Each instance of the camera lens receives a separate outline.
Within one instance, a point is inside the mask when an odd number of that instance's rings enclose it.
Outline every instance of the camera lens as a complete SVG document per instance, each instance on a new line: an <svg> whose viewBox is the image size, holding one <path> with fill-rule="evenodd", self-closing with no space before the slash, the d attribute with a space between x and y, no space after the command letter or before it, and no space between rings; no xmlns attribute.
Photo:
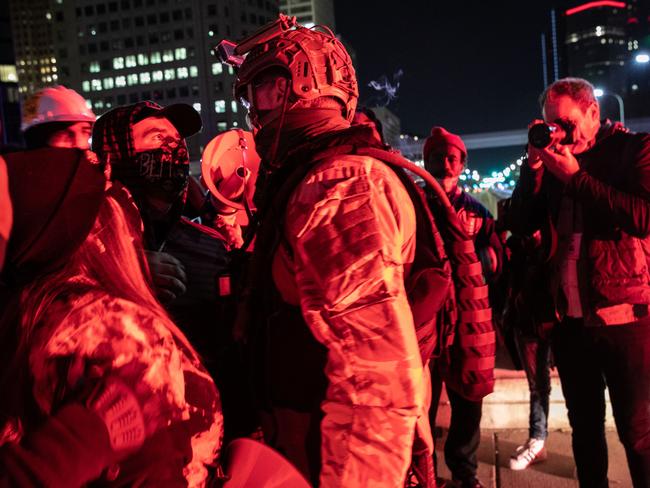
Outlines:
<svg viewBox="0 0 650 488"><path fill-rule="evenodd" d="M534 125L529 129L528 134L528 140L531 145L537 148L541 149L549 146L552 140L552 134L553 130L548 124L544 123L539 123Z"/></svg>

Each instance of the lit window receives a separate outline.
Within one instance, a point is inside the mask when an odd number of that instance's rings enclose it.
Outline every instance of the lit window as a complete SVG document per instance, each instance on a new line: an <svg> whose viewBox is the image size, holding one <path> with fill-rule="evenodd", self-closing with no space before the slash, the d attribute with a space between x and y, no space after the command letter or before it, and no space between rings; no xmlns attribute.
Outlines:
<svg viewBox="0 0 650 488"><path fill-rule="evenodd" d="M106 89L112 89L114 86L114 81L112 77L108 77L103 79L103 88Z"/></svg>
<svg viewBox="0 0 650 488"><path fill-rule="evenodd" d="M183 79L188 78L188 71L187 67L181 67L177 68L177 75L178 79Z"/></svg>
<svg viewBox="0 0 650 488"><path fill-rule="evenodd" d="M178 60L183 60L187 58L187 53L186 48L182 47L184 48L176 48L175 51L175 59Z"/></svg>
<svg viewBox="0 0 650 488"><path fill-rule="evenodd" d="M50 61L52 64L56 63L56 58L52 57L51 59L50 57ZM636 40L635 42L637 44L638 44Z"/></svg>
<svg viewBox="0 0 650 488"><path fill-rule="evenodd" d="M229 75L233 75L234 73L233 67L232 66L228 66L228 73Z"/></svg>
<svg viewBox="0 0 650 488"><path fill-rule="evenodd" d="M99 62L95 61L94 61L90 63L89 68L89 72L92 73L96 73L100 72L100 66Z"/></svg>
<svg viewBox="0 0 650 488"><path fill-rule="evenodd" d="M150 60L151 64L156 64L161 62L161 57L160 52L152 52L150 56Z"/></svg>
<svg viewBox="0 0 650 488"><path fill-rule="evenodd" d="M192 105L194 109L198 112L202 111L201 110L201 104L199 103L193 103L193 105Z"/></svg>
<svg viewBox="0 0 650 488"><path fill-rule="evenodd" d="M190 77L197 77L198 75L198 70L197 66L190 66L189 71Z"/></svg>
<svg viewBox="0 0 650 488"><path fill-rule="evenodd" d="M216 100L214 103L216 113L225 113L226 109L226 105L225 100Z"/></svg>
<svg viewBox="0 0 650 488"><path fill-rule="evenodd" d="M126 86L126 77L124 76L119 76L115 78L115 83L116 87L122 87Z"/></svg>
<svg viewBox="0 0 650 488"><path fill-rule="evenodd" d="M163 72L162 70L158 70L153 72L152 73L152 78L153 82L163 81Z"/></svg>
<svg viewBox="0 0 650 488"><path fill-rule="evenodd" d="M168 81L170 80L174 80L175 78L175 70L173 69L167 69L165 70L164 71L164 79Z"/></svg>
<svg viewBox="0 0 650 488"><path fill-rule="evenodd" d="M90 90L90 82L86 80L82 82L82 90L85 92L89 92Z"/></svg>
<svg viewBox="0 0 650 488"><path fill-rule="evenodd" d="M92 91L101 91L102 89L101 80L97 79L92 79L91 82Z"/></svg>
<svg viewBox="0 0 650 488"><path fill-rule="evenodd" d="M52 74L52 78L55 82L58 78L58 77L55 73L53 76Z"/></svg>
<svg viewBox="0 0 650 488"><path fill-rule="evenodd" d="M86 102L86 106L90 109L92 109L92 101L90 99L86 99L85 102Z"/></svg>
<svg viewBox="0 0 650 488"><path fill-rule="evenodd" d="M238 109L238 105L236 101L232 100L234 101L231 101L231 110L233 113L237 113Z"/></svg>
<svg viewBox="0 0 650 488"><path fill-rule="evenodd" d="M173 54L172 50L164 50L162 56L162 61L165 62L170 62L174 60Z"/></svg>
<svg viewBox="0 0 650 488"><path fill-rule="evenodd" d="M117 57L113 59L113 68L116 69L123 69L124 67L124 58L122 57Z"/></svg>
<svg viewBox="0 0 650 488"><path fill-rule="evenodd" d="M214 75L218 75L222 73L223 71L223 67L221 63L213 63L212 66L212 74Z"/></svg>
<svg viewBox="0 0 650 488"><path fill-rule="evenodd" d="M125 64L127 68L135 67L137 65L136 60L136 56L134 55L130 55L125 57Z"/></svg>
<svg viewBox="0 0 650 488"><path fill-rule="evenodd" d="M151 79L150 73L146 72L142 72L144 73L140 73L139 78L140 83L142 84L146 84L150 83Z"/></svg>
<svg viewBox="0 0 650 488"><path fill-rule="evenodd" d="M127 84L130 86L138 84L138 74L135 73L127 75Z"/></svg>
<svg viewBox="0 0 650 488"><path fill-rule="evenodd" d="M102 100L99 100L94 103L94 108L97 109L103 109L104 105Z"/></svg>
<svg viewBox="0 0 650 488"><path fill-rule="evenodd" d="M637 84L633 84L631 87L631 88L633 91L637 91L639 87L638 86Z"/></svg>
<svg viewBox="0 0 650 488"><path fill-rule="evenodd" d="M50 12L47 12L46 15L45 14L47 20L51 20L52 18L52 16Z"/></svg>
<svg viewBox="0 0 650 488"><path fill-rule="evenodd" d="M139 54L138 53L137 58L138 65L143 66L148 65L149 63L149 59L147 55L145 54Z"/></svg>
<svg viewBox="0 0 650 488"><path fill-rule="evenodd" d="M226 122L218 122L217 125L217 130L220 131L224 131L227 129L227 125Z"/></svg>

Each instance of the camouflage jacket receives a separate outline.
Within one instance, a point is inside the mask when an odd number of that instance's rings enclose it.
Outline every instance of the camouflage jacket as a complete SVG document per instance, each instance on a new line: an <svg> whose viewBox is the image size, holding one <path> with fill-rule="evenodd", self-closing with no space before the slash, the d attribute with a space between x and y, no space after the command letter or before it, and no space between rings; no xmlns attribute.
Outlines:
<svg viewBox="0 0 650 488"><path fill-rule="evenodd" d="M31 342L28 361L32 381L31 390L38 409L46 419L77 400L78 392L98 374L116 376L134 390L141 404L148 439L142 448L120 463L107 479L106 471L98 481L111 485L129 485L137 483L144 486L165 485L205 486L208 475L208 466L213 464L218 456L222 440L223 424L219 394L213 382L195 355L182 344L153 312L132 302L107 295L99 291L91 291L51 307ZM57 447L58 455L68 463L71 474L76 468L78 444L91 437L80 431L76 444ZM18 444L22 435L27 436L41 425L30 425L30 418L19 419L23 431L12 440ZM82 445L83 449L92 452L94 445Z"/></svg>

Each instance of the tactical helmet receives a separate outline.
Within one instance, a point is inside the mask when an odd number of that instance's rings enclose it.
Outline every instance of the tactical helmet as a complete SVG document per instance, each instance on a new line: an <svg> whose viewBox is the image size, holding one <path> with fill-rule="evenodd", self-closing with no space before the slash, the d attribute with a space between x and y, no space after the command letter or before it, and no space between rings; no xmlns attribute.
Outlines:
<svg viewBox="0 0 650 488"><path fill-rule="evenodd" d="M75 91L59 85L46 88L39 91L30 96L25 102L23 108L23 115L21 129L23 132L32 127L41 124L53 122L87 122L94 123L97 117L93 112L86 104L84 98Z"/></svg>
<svg viewBox="0 0 650 488"><path fill-rule="evenodd" d="M280 13L280 18L273 23L263 27L257 32L240 42L234 50L239 55L246 55L237 73L235 84L235 95L246 104L252 93L250 89L255 78L263 72L274 67L285 69L290 79L289 104L295 103L300 100L311 100L321 97L333 97L341 102L344 107L344 115L350 122L355 112L358 96L358 87L355 73L350 56L342 44L329 29L323 27L326 32L306 28L296 24L295 17L289 18ZM275 31L271 35L267 34L270 30Z"/></svg>

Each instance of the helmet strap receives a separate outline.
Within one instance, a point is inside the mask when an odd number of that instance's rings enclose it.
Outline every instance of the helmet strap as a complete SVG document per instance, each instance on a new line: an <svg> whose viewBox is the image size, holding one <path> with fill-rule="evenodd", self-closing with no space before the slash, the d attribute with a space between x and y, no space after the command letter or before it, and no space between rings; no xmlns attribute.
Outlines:
<svg viewBox="0 0 650 488"><path fill-rule="evenodd" d="M278 125L269 154L269 158L268 165L275 167L281 166L274 161L277 155L277 151L279 146L279 142L286 115L290 88L289 84L287 84L283 99L279 116L279 121ZM274 110L272 113L276 111Z"/></svg>

